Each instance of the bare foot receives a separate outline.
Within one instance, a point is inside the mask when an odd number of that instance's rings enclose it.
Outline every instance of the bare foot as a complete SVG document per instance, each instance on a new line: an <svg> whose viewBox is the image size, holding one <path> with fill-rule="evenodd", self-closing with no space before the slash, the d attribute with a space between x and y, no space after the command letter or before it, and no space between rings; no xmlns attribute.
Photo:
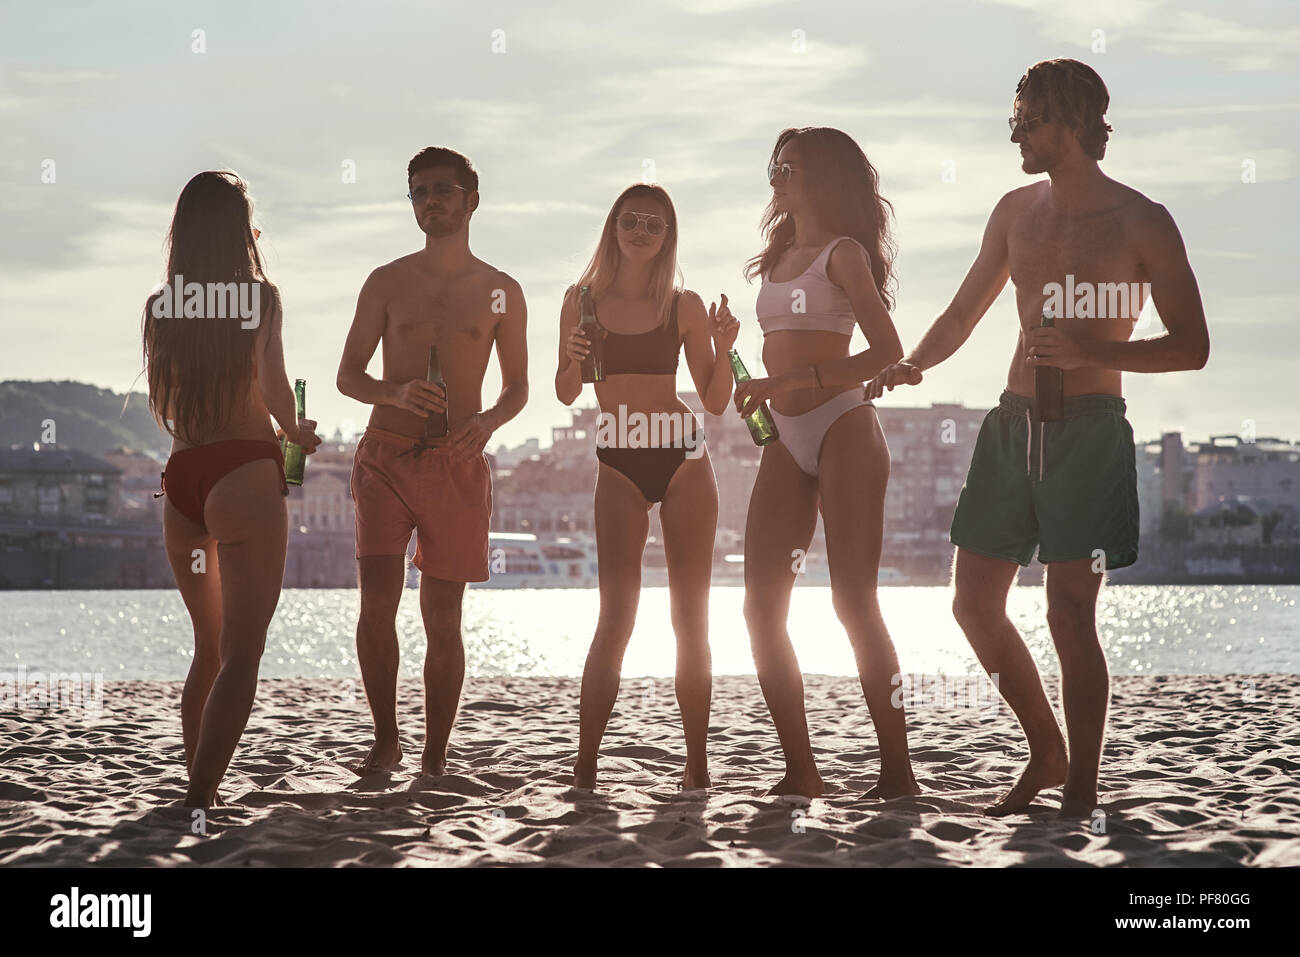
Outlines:
<svg viewBox="0 0 1300 957"><path fill-rule="evenodd" d="M1098 806L1097 795L1095 789L1073 793L1068 789L1063 794L1062 804L1058 812L1058 818L1069 818L1076 819L1089 817Z"/></svg>
<svg viewBox="0 0 1300 957"><path fill-rule="evenodd" d="M596 769L594 764L589 765L581 761L575 764L573 775L573 787L588 790L594 790L596 785Z"/></svg>
<svg viewBox="0 0 1300 957"><path fill-rule="evenodd" d="M436 757L427 753L422 756L421 773L425 775L436 776L441 776L446 774L446 762L445 757Z"/></svg>
<svg viewBox="0 0 1300 957"><path fill-rule="evenodd" d="M805 774L795 775L788 773L772 788L766 793L770 796L800 796L810 798L820 797L823 793L824 788L822 780L817 772L814 770Z"/></svg>
<svg viewBox="0 0 1300 957"><path fill-rule="evenodd" d="M999 817L1020 813L1027 809L1041 790L1057 787L1064 784L1068 768L1068 762L1064 748L1059 752L1045 758L1031 757L1019 779L1008 794L996 804L986 808L984 812L987 816Z"/></svg>
<svg viewBox="0 0 1300 957"><path fill-rule="evenodd" d="M863 799L872 799L887 800L905 796L919 795L922 790L910 772L905 778L881 775L875 784L863 794Z"/></svg>
<svg viewBox="0 0 1300 957"><path fill-rule="evenodd" d="M395 743L382 743L376 742L365 759L361 762L350 767L359 777L394 770L402 765L402 752L400 746Z"/></svg>
<svg viewBox="0 0 1300 957"><path fill-rule="evenodd" d="M682 789L706 789L711 787L711 780L706 767L695 768L688 766L685 771L681 784Z"/></svg>

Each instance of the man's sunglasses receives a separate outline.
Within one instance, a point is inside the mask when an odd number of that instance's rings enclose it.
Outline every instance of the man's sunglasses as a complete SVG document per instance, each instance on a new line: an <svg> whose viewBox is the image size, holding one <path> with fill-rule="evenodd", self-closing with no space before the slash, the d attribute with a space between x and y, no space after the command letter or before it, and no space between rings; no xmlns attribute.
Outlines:
<svg viewBox="0 0 1300 957"><path fill-rule="evenodd" d="M639 225L644 224L645 232L651 236L657 236L665 232L668 226L664 218L655 214L650 214L630 211L621 213L616 220L619 229L630 232L636 230Z"/></svg>
<svg viewBox="0 0 1300 957"><path fill-rule="evenodd" d="M1024 118L1020 118L1013 116L1007 119L1010 130L1013 136L1022 130L1025 132L1031 132L1035 126L1047 121L1045 112L1031 117Z"/></svg>
<svg viewBox="0 0 1300 957"><path fill-rule="evenodd" d="M415 204L423 204L431 195L439 201L444 201L451 197L456 190L468 192L464 187L455 184L445 183L436 183L429 186L417 186L407 194L409 200Z"/></svg>

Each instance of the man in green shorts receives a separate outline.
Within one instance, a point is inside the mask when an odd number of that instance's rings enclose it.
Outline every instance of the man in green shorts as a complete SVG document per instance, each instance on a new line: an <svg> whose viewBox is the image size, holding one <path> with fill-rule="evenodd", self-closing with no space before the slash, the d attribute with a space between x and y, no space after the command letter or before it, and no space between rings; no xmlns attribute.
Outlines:
<svg viewBox="0 0 1300 957"><path fill-rule="evenodd" d="M1026 173L1049 175L1003 196L989 218L978 256L952 301L907 358L887 368L865 387L869 400L900 384L919 384L923 371L950 357L963 343L1012 277L1020 323L1006 389L982 426L953 521L955 615L982 664L1018 717L1029 743L1029 762L1009 793L985 812L996 816L1023 812L1041 790L1063 786L1061 816L1088 816L1097 805L1097 781L1109 696L1109 675L1095 627L1096 600L1105 569L1133 564L1139 551L1134 440L1122 394L1121 373L1202 369L1209 356L1209 338L1199 292L1177 227L1167 209L1099 171L1111 127L1104 120L1110 97L1098 74L1080 61L1062 59L1038 62L1019 80L1009 125ZM1006 597L1019 569L1035 554L1046 567L1047 620L1060 661L1068 751L1032 657L1006 612ZM1063 369L1064 415L1056 420L1035 407L1035 370L1038 365ZM1162 335L1129 341L1148 294L1156 302L1166 330ZM1056 317L1054 327L1040 326L1045 309Z"/></svg>

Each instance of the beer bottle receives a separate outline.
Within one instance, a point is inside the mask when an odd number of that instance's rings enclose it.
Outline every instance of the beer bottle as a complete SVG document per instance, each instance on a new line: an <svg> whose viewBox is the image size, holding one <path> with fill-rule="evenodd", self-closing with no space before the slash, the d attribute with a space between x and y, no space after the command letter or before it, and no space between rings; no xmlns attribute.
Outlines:
<svg viewBox="0 0 1300 957"><path fill-rule="evenodd" d="M427 417L424 432L424 439L440 438L448 434L448 416L449 408L441 411L430 412ZM446 384L441 371L437 348L436 344L429 347L427 364L426 381L436 385L442 386L445 392Z"/></svg>
<svg viewBox="0 0 1300 957"><path fill-rule="evenodd" d="M1035 409L1039 421L1058 421L1064 418L1064 398L1063 371L1060 367L1035 365ZM1044 311L1041 320L1041 327L1054 327L1054 318L1050 311Z"/></svg>
<svg viewBox="0 0 1300 957"><path fill-rule="evenodd" d="M780 436L765 401L744 419L756 446L764 446L776 441ZM734 379L737 385L752 379L735 349L730 349L729 359Z"/></svg>
<svg viewBox="0 0 1300 957"><path fill-rule="evenodd" d="M300 445L287 441L287 436L281 436L281 446L284 459L286 484L294 486L302 486L304 477L306 454ZM306 417L305 402L305 379L296 379L294 388L297 419L301 420Z"/></svg>
<svg viewBox="0 0 1300 957"><path fill-rule="evenodd" d="M587 338L589 351L581 364L581 381L585 383L603 382L605 378L604 368L603 331L598 323L588 284L580 287L580 329Z"/></svg>

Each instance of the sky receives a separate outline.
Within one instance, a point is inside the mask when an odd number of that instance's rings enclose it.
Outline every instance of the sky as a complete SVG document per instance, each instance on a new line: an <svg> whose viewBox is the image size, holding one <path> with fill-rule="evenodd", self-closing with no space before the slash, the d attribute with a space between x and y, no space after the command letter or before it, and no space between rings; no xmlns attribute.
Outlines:
<svg viewBox="0 0 1300 957"><path fill-rule="evenodd" d="M975 255L988 214L1002 193L1028 182L1005 124L1018 77L1036 60L1068 55L1092 64L1110 88L1112 135L1102 170L1168 207L1180 227L1202 294L1213 344L1208 366L1195 372L1124 376L1130 419L1139 440L1180 429L1188 439L1243 432L1300 439L1292 279L1298 270L1300 2L934 0L900 3L667 0L652 4L486 2L476 4L289 2L5 3L0 11L0 379L76 379L121 392L141 387L140 306L163 269L162 243L179 191L196 171L231 167L251 184L268 274L283 292L288 375L307 379L309 410L323 434L362 427L370 410L334 389L338 360L362 282L373 268L423 245L406 197L405 164L423 146L448 145L469 155L480 173L481 204L469 227L472 252L518 279L528 300L530 403L488 443L514 445L570 421L553 392L560 298L589 258L610 203L627 184L654 179L674 196L684 283L709 302L725 291L742 326L737 348L754 371L761 344L742 263L760 249L759 220L770 194L764 169L777 133L786 126L836 126L854 137L880 172L882 193L896 208L897 329L909 349L952 297ZM913 389L890 393L880 404L993 406L1004 384L1017 327L1010 284L960 351ZM486 406L500 389L494 360L483 387ZM678 387L692 388L683 362ZM1157 317L1138 336L1162 330Z"/></svg>

